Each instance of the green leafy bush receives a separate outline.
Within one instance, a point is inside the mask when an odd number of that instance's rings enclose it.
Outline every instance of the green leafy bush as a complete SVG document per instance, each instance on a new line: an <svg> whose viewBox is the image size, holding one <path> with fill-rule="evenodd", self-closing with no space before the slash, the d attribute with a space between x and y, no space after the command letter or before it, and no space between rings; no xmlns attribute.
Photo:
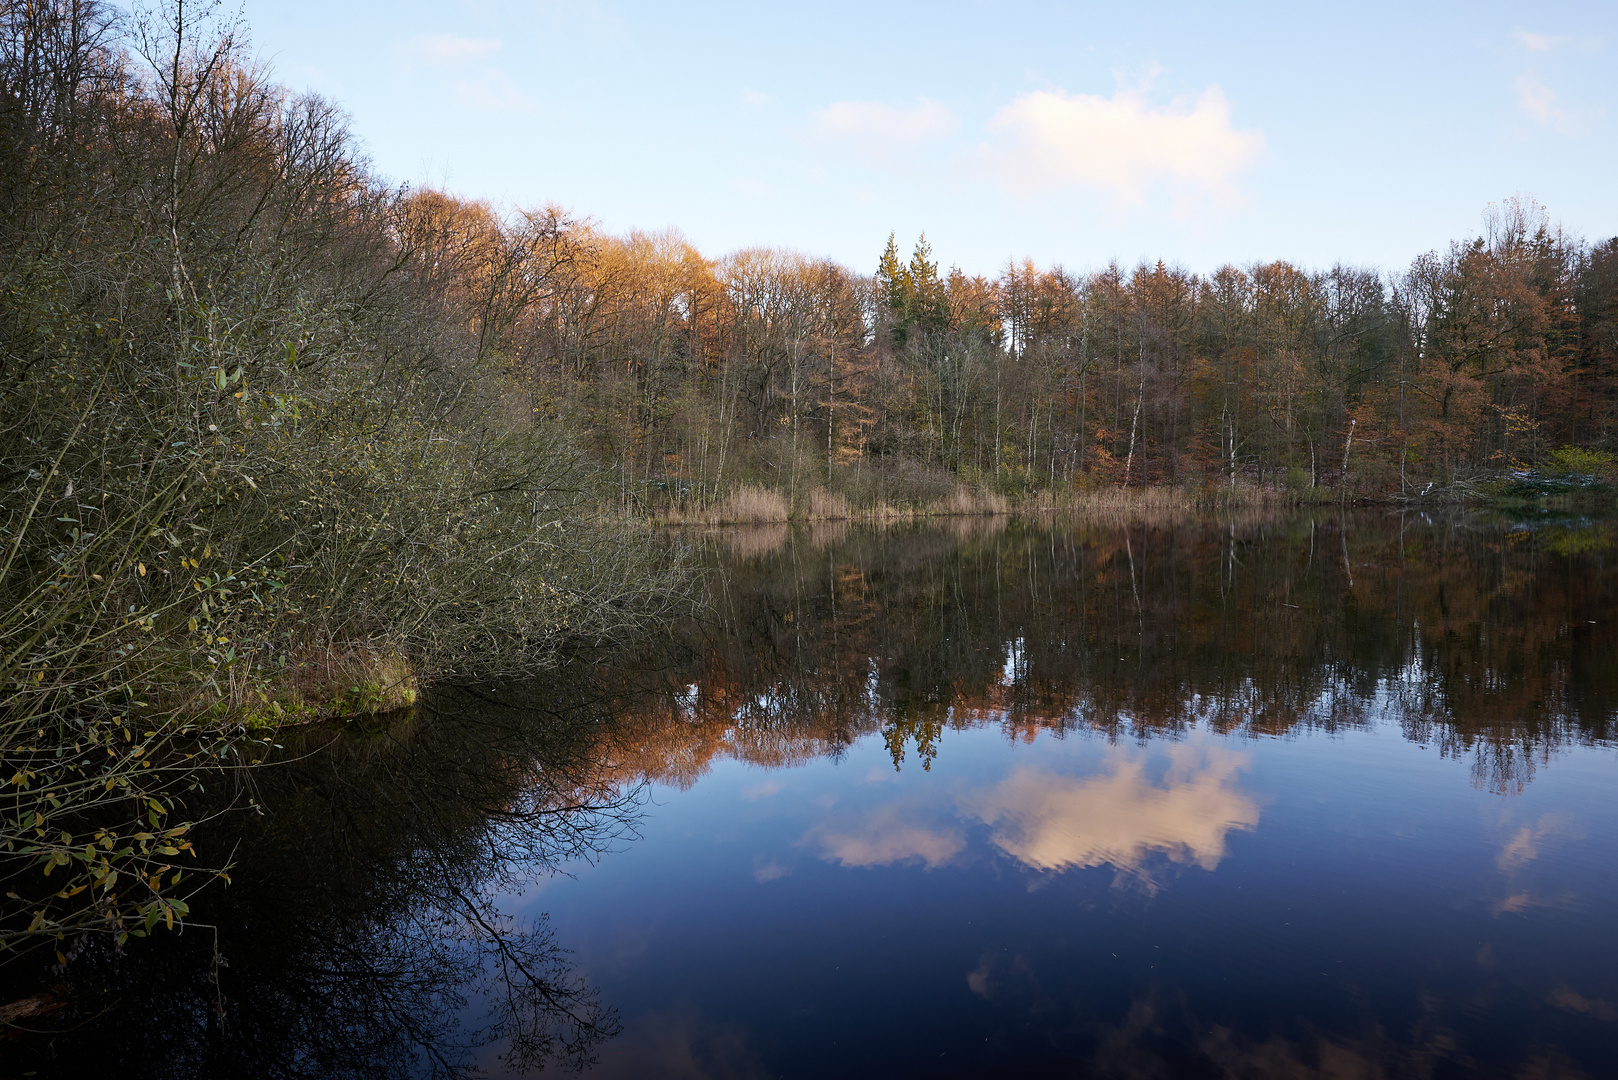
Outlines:
<svg viewBox="0 0 1618 1080"><path fill-rule="evenodd" d="M1612 452L1564 445L1551 455L1549 471L1556 475L1575 475L1592 476L1607 482L1618 480L1618 461Z"/></svg>

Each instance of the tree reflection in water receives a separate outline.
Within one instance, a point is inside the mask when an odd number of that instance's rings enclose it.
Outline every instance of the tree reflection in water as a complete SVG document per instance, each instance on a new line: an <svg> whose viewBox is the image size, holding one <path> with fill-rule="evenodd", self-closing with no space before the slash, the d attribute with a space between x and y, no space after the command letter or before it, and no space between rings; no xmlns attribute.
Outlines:
<svg viewBox="0 0 1618 1080"><path fill-rule="evenodd" d="M539 703L526 691L446 689L415 717L377 730L311 734L235 801L256 800L263 814L237 813L204 842L237 853L232 885L194 907L195 920L183 933L135 943L122 956L91 942L54 981L72 1006L46 1021L52 1033L12 1042L6 1063L62 1075L197 1077L467 1076L499 1054L498 1070L525 1071L554 1063L581 1067L617 1028L616 1017L576 970L545 919L517 923L501 914L499 901L534 877L580 860L593 860L632 835L640 796L602 757L601 713L582 686Z"/></svg>
<svg viewBox="0 0 1618 1080"><path fill-rule="evenodd" d="M664 697L621 723L641 725L633 759L640 776L677 785L693 784L717 757L774 767L805 761L880 732L898 769L911 753L924 769L937 758L944 733L991 724L1026 742L1041 732L1092 731L1115 740L1177 736L1193 727L1256 735L1350 728L1391 717L1409 739L1469 761L1474 784L1504 794L1520 790L1559 746L1609 739L1618 720L1618 581L1612 525L1522 527L1477 520L1381 514L1123 527L1094 525L1035 528L1002 519L965 519L946 529L790 531L714 535L714 603L689 664L642 663L667 674Z"/></svg>

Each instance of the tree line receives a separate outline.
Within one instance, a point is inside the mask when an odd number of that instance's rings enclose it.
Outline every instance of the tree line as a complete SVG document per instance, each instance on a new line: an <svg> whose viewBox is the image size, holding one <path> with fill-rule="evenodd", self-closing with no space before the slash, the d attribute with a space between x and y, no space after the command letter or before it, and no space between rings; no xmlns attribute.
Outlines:
<svg viewBox="0 0 1618 1080"><path fill-rule="evenodd" d="M1110 485L1329 487L1358 496L1413 496L1482 475L1542 468L1610 474L1618 401L1618 238L1591 245L1564 233L1532 199L1514 198L1487 209L1480 234L1423 255L1397 274L1341 265L1319 272L1278 261L1197 274L1161 261L1078 273L1012 261L994 278L942 270L923 236L906 261L892 236L870 275L795 251L757 247L710 259L676 232L611 234L556 207L502 217L486 204L424 190L411 198L436 260L432 271L469 293L480 335L527 391L531 410L576 432L629 492L711 501L739 481L763 482L793 493L820 486L861 496L884 477L918 493L962 483L1010 495Z"/></svg>

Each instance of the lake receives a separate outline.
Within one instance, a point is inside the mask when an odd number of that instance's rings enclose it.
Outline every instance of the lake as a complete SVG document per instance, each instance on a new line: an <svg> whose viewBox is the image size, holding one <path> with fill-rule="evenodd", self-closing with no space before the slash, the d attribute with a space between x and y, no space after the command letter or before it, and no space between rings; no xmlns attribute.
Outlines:
<svg viewBox="0 0 1618 1080"><path fill-rule="evenodd" d="M526 684L443 687L411 717L310 736L237 801L265 807L214 827L239 852L233 885L196 912L203 924L119 956L91 947L61 977L106 1007L28 1058L28 1067L134 1076L518 1075L525 1068L587 1065L589 1077L1050 1076L1166 1077L1605 1076L1618 1055L1618 531L1602 522L1518 523L1394 512L1108 525L963 518L928 527L778 527L692 535L710 604L669 637L583 658L555 677Z"/></svg>

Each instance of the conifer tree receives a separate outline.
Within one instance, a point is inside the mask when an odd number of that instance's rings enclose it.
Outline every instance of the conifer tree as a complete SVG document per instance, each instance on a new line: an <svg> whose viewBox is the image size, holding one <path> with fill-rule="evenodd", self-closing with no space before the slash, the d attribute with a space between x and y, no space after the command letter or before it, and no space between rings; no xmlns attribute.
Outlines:
<svg viewBox="0 0 1618 1080"><path fill-rule="evenodd" d="M909 323L918 325L927 332L937 332L947 327L949 318L948 298L944 283L939 276L937 263L931 259L932 251L924 233L919 237L908 268L910 286Z"/></svg>
<svg viewBox="0 0 1618 1080"><path fill-rule="evenodd" d="M902 348L907 337L914 286L911 271L898 258L895 236L891 231L876 273L877 295L888 310L894 348Z"/></svg>

